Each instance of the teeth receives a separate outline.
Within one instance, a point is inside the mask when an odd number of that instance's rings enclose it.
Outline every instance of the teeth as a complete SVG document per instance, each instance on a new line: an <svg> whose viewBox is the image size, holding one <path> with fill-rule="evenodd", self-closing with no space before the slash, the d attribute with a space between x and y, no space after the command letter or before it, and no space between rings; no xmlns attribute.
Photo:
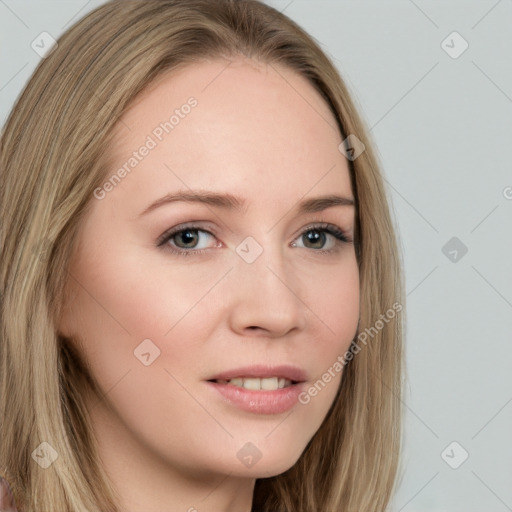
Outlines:
<svg viewBox="0 0 512 512"><path fill-rule="evenodd" d="M261 379L257 378L246 378L248 379L244 379L243 386L245 389L254 390L260 390L261 388Z"/></svg>
<svg viewBox="0 0 512 512"><path fill-rule="evenodd" d="M278 379L277 377L273 377L271 378L267 378L261 379L261 389L264 390L275 390L279 388L278 385Z"/></svg>
<svg viewBox="0 0 512 512"><path fill-rule="evenodd" d="M276 377L264 378L247 378L240 377L231 379L228 381L219 381L217 382L228 383L238 387L242 387L249 390L256 390L271 391L279 389L282 389L291 385L293 381L283 378Z"/></svg>

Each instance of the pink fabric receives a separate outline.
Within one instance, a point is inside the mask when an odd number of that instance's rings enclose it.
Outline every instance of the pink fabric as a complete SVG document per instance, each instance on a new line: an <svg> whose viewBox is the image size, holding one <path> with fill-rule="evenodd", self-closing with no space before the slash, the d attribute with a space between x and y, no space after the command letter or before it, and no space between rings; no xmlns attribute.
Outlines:
<svg viewBox="0 0 512 512"><path fill-rule="evenodd" d="M16 505L15 505L13 496L10 487L8 483L4 478L0 477L0 512L18 512Z"/></svg>

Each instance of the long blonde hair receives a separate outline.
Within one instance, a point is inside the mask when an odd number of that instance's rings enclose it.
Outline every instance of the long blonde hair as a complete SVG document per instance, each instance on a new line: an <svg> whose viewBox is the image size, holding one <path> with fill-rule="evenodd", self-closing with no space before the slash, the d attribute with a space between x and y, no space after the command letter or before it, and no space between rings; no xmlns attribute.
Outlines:
<svg viewBox="0 0 512 512"><path fill-rule="evenodd" d="M393 493L398 468L401 437L402 342L404 321L402 265L387 193L370 137L338 72L320 48L295 22L258 0L113 0L91 12L60 37L56 49L40 63L13 109L2 132L0 162L1 182L0 209L3 226L1 230L0 469L11 485L19 508L25 512L118 512L116 492L102 469L83 399L83 389L94 384L80 358L58 335L56 326L63 305L68 263L80 222L91 203L94 189L104 181L113 127L137 94L164 72L205 59L242 55L267 63L281 63L308 79L331 108L344 138L351 133L364 143L366 151L348 164L356 203L356 251L360 274L360 319L358 333L375 331L344 368L340 389L329 414L294 466L281 475L256 481L253 510L264 512L376 512L384 511ZM47 470L36 464L34 453L46 441L59 456ZM403 309L378 330L374 324L395 303Z"/></svg>

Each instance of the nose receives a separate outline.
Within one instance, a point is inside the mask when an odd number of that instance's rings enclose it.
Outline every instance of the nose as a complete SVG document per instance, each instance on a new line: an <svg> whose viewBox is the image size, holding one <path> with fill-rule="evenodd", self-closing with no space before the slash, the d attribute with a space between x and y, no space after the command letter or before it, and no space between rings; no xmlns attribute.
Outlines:
<svg viewBox="0 0 512 512"><path fill-rule="evenodd" d="M287 265L282 254L279 250L272 251L265 249L261 255L253 263L248 263L241 258L237 256L236 267L232 273L233 288L230 292L232 302L229 308L229 316L231 327L234 331L244 336L263 336L269 338L276 338L284 336L295 330L298 332L305 329L307 308L301 296L301 282L295 274L291 265Z"/></svg>

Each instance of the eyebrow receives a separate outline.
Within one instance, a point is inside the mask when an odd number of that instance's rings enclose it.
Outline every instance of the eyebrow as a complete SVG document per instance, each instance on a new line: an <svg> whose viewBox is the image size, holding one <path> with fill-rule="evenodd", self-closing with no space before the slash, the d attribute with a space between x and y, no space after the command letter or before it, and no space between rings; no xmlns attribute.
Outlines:
<svg viewBox="0 0 512 512"><path fill-rule="evenodd" d="M203 191L190 191L168 194L157 200L147 207L140 215L140 217L164 205L176 202L200 203L228 210L242 211L246 205L246 201L243 199L228 193L221 194ZM319 212L331 207L338 206L354 206L354 200L355 199L331 194L308 199L301 201L295 209L297 214L302 214Z"/></svg>

